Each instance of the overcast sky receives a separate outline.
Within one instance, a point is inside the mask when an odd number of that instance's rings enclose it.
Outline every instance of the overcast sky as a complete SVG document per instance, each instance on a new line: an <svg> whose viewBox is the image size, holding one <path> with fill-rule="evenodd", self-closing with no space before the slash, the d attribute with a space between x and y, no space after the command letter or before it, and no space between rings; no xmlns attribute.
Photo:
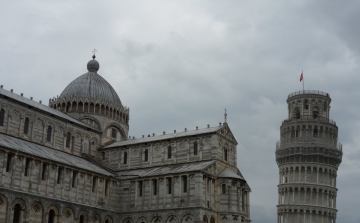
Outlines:
<svg viewBox="0 0 360 223"><path fill-rule="evenodd" d="M339 140L343 145L343 160L338 172L337 185L339 190L337 200L338 215L337 222L348 223L359 223L360 215L360 115L360 69L359 65L360 51L360 1L254 1L100 1L1 1L0 27L0 84L16 93L48 103L49 98L61 94L62 90L74 79L87 71L86 66L95 47L100 67L99 73L113 86L125 106L130 107L130 135L137 137L148 134L177 131L198 127L214 126L223 121L224 108L228 110L228 123L238 142L238 166L252 188L251 198L251 217L254 223L276 222L278 170L275 160L275 144L279 139L279 128L282 121L288 117L286 100L289 93L303 89L299 80L300 72L304 71L305 89L327 91L332 99L330 117L336 121L339 128Z"/></svg>

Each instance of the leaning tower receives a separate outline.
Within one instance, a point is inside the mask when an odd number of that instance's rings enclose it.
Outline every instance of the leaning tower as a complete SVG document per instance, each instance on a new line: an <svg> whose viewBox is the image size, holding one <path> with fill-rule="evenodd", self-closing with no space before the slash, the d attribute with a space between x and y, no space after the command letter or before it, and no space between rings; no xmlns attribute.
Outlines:
<svg viewBox="0 0 360 223"><path fill-rule="evenodd" d="M276 161L279 167L278 206L278 223L336 223L336 204L337 191L336 184L337 171L342 159L342 145L337 142L338 134L338 128L334 120L329 119L329 115L331 99L328 93L317 91L298 91L290 94L287 99L288 107L288 118L283 121L280 130L280 140L276 145Z"/></svg>

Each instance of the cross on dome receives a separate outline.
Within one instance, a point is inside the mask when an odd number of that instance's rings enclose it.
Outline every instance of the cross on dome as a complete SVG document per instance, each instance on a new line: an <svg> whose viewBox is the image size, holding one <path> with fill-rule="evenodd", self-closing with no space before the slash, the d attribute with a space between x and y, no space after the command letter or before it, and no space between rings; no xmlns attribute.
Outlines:
<svg viewBox="0 0 360 223"><path fill-rule="evenodd" d="M93 54L92 58L95 59L96 58L95 54L97 50L94 48L93 52L92 50Z"/></svg>

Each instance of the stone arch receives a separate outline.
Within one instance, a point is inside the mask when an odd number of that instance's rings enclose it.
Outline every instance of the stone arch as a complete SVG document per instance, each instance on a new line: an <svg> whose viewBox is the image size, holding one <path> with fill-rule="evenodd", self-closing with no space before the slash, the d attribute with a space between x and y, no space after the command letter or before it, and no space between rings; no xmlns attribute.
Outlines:
<svg viewBox="0 0 360 223"><path fill-rule="evenodd" d="M182 218L181 223L192 223L194 222L194 218L192 214L188 213L187 213L185 214L184 214Z"/></svg>
<svg viewBox="0 0 360 223"><path fill-rule="evenodd" d="M308 109L309 107L309 100L307 99L306 98L303 102L303 107L304 109Z"/></svg>
<svg viewBox="0 0 360 223"><path fill-rule="evenodd" d="M318 118L320 110L318 106L317 105L313 107L312 110L312 116L314 119Z"/></svg>
<svg viewBox="0 0 360 223"><path fill-rule="evenodd" d="M137 223L147 223L148 222L145 216L140 216L136 222Z"/></svg>
<svg viewBox="0 0 360 223"><path fill-rule="evenodd" d="M101 105L99 103L95 103L95 113L93 114L97 114L100 115L101 113Z"/></svg>
<svg viewBox="0 0 360 223"><path fill-rule="evenodd" d="M95 114L95 104L92 102L88 102L89 104L89 113L94 114Z"/></svg>
<svg viewBox="0 0 360 223"><path fill-rule="evenodd" d="M47 207L46 213L45 211L46 217L46 222L53 223L57 222L58 220L59 213L59 209L57 205L52 203Z"/></svg>
<svg viewBox="0 0 360 223"><path fill-rule="evenodd" d="M60 125L58 125L56 129L56 130L59 134L60 135L64 134L64 127Z"/></svg>
<svg viewBox="0 0 360 223"><path fill-rule="evenodd" d="M89 111L89 104L88 100L85 100L83 103L83 111L86 113L90 112Z"/></svg>
<svg viewBox="0 0 360 223"><path fill-rule="evenodd" d="M23 198L17 197L19 198L15 198L13 202L12 201L11 205L13 208L16 204L20 204L22 208L27 209L27 206L25 200Z"/></svg>
<svg viewBox="0 0 360 223"><path fill-rule="evenodd" d="M56 213L58 216L59 212L59 208L57 204L51 203L50 203L47 208L46 210L48 210L45 212L49 212L52 208Z"/></svg>
<svg viewBox="0 0 360 223"><path fill-rule="evenodd" d="M293 118L299 119L301 117L300 114L300 108L299 107L295 107L294 109Z"/></svg>
<svg viewBox="0 0 360 223"><path fill-rule="evenodd" d="M90 139L90 143L89 150L90 148L90 153L91 153L93 149L94 151L93 150L94 154L99 144L97 143L100 141L97 137L93 137Z"/></svg>
<svg viewBox="0 0 360 223"><path fill-rule="evenodd" d="M166 223L177 223L178 221L176 216L172 214L168 216L166 220Z"/></svg>
<svg viewBox="0 0 360 223"><path fill-rule="evenodd" d="M45 137L44 135L45 139L45 142L50 143L52 143L55 139L54 140L55 131L56 127L54 123L50 121L47 121L46 124Z"/></svg>
<svg viewBox="0 0 360 223"><path fill-rule="evenodd" d="M78 130L76 130L74 136L77 138L83 138L83 132L82 132Z"/></svg>
<svg viewBox="0 0 360 223"><path fill-rule="evenodd" d="M11 118L16 119L18 119L22 116L20 114L22 113L17 109L16 108L12 110L10 114Z"/></svg>
<svg viewBox="0 0 360 223"><path fill-rule="evenodd" d="M210 223L215 223L215 219L214 216L211 216L210 221Z"/></svg>
<svg viewBox="0 0 360 223"><path fill-rule="evenodd" d="M77 105L77 110L75 111L82 112L84 111L84 104L82 100L83 99L79 99Z"/></svg>
<svg viewBox="0 0 360 223"><path fill-rule="evenodd" d="M208 223L208 218L205 214L202 219L202 222L204 223Z"/></svg>
<svg viewBox="0 0 360 223"><path fill-rule="evenodd" d="M96 119L90 116L84 115L86 116L84 116L78 119L80 120L80 121L96 128L97 129L101 130L101 123Z"/></svg>
<svg viewBox="0 0 360 223"><path fill-rule="evenodd" d="M126 217L123 221L123 223L134 223L133 219L130 217Z"/></svg>
<svg viewBox="0 0 360 223"><path fill-rule="evenodd" d="M35 142L42 143L42 140L44 136L43 137L43 132L45 124L45 121L41 118L37 118L34 123L33 126L33 131L34 137L33 137Z"/></svg>
<svg viewBox="0 0 360 223"><path fill-rule="evenodd" d="M160 215L154 215L151 221L151 223L161 223L162 221L162 219Z"/></svg>
<svg viewBox="0 0 360 223"><path fill-rule="evenodd" d="M81 210L79 213L78 218L78 223L86 223L88 218L88 214L85 210Z"/></svg>
<svg viewBox="0 0 360 223"><path fill-rule="evenodd" d="M20 130L22 134L26 135L30 135L31 129L32 129L31 122L32 121L31 114L27 112L24 115L24 117L22 125Z"/></svg>
<svg viewBox="0 0 360 223"><path fill-rule="evenodd" d="M65 112L69 112L70 110L70 108L72 103L70 101L66 103Z"/></svg>
<svg viewBox="0 0 360 223"><path fill-rule="evenodd" d="M119 123L111 122L113 123L109 123L104 129L105 132L109 130L108 129L112 127L116 128L119 132L121 137L123 138L121 139L126 139L126 135L125 132L121 126L122 125L117 124Z"/></svg>
<svg viewBox="0 0 360 223"><path fill-rule="evenodd" d="M83 137L82 146L82 150L81 152L83 153L91 155L90 154L90 148L91 144L90 139L90 135L85 133Z"/></svg>
<svg viewBox="0 0 360 223"><path fill-rule="evenodd" d="M111 216L107 215L106 215L104 219L104 223L113 223L113 218Z"/></svg>
<svg viewBox="0 0 360 223"><path fill-rule="evenodd" d="M18 136L19 132L19 126L21 115L20 111L16 110L18 109L13 109L8 117L9 117L9 124L8 129L12 130L11 131L11 134L14 135ZM5 115L4 119L4 123L6 122Z"/></svg>

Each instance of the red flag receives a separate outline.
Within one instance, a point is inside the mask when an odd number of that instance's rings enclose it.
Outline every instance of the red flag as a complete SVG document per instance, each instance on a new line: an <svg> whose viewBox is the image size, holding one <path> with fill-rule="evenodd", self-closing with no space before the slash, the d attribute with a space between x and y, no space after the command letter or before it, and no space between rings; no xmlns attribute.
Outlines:
<svg viewBox="0 0 360 223"><path fill-rule="evenodd" d="M303 79L303 73L302 71L300 78L300 83Z"/></svg>

